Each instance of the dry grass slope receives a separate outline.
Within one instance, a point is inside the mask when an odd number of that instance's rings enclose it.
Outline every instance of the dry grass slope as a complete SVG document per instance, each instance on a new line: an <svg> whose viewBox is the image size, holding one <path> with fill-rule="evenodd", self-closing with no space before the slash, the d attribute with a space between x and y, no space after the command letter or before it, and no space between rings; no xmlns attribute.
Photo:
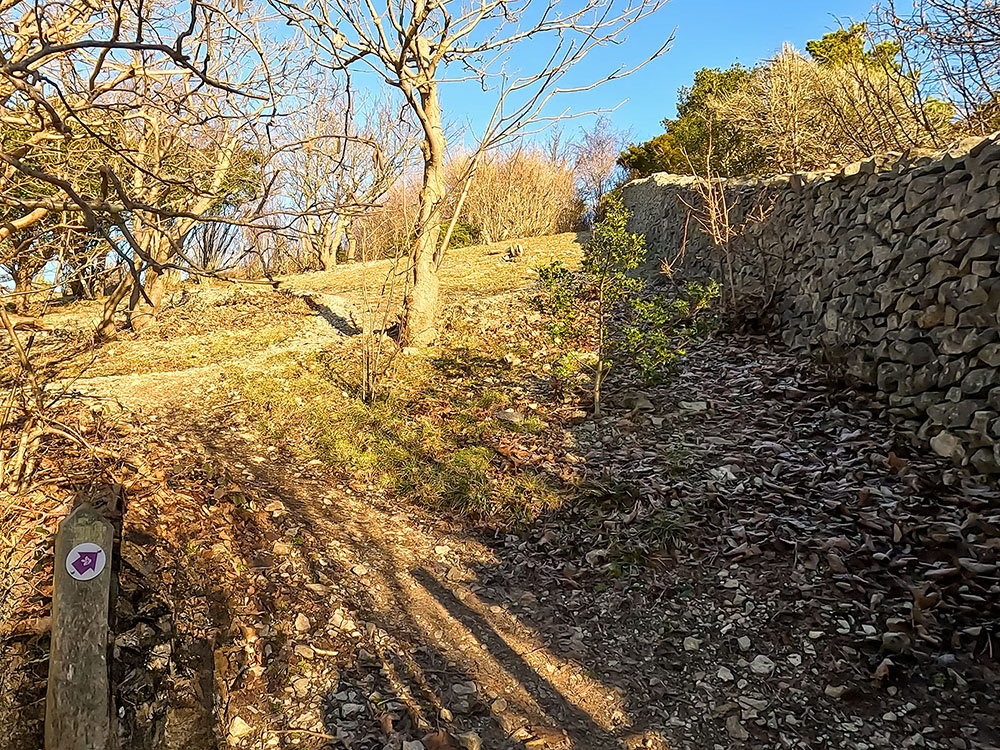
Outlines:
<svg viewBox="0 0 1000 750"><path fill-rule="evenodd" d="M442 292L446 303L456 303L530 288L535 282L534 267L559 259L574 267L579 265L580 247L587 235L579 233L564 233L547 237L523 239L485 245L478 245L451 250L446 255L440 271ZM280 279L284 283L295 289L307 289L339 295L351 300L360 301L365 287L376 288L393 272L393 260L380 260L370 262L345 265L331 271L305 274ZM503 262L502 257L509 247L517 243L524 245L528 256L520 263ZM400 278L395 285L400 294L406 280Z"/></svg>

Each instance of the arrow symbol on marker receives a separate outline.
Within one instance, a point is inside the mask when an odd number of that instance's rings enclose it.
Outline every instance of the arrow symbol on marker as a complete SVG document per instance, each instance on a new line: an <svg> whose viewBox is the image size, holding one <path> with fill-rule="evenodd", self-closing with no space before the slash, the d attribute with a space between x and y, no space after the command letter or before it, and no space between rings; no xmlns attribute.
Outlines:
<svg viewBox="0 0 1000 750"><path fill-rule="evenodd" d="M87 572L96 570L98 561L98 552L79 552L76 560L71 564L80 576Z"/></svg>

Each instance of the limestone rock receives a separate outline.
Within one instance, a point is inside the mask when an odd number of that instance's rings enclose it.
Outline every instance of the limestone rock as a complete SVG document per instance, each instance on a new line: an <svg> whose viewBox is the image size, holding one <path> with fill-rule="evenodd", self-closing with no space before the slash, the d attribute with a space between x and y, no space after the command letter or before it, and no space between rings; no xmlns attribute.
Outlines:
<svg viewBox="0 0 1000 750"><path fill-rule="evenodd" d="M967 427L971 424L974 414L981 407L976 401L967 400L963 401L939 403L927 409L928 416L935 422L949 428L960 428Z"/></svg>
<svg viewBox="0 0 1000 750"><path fill-rule="evenodd" d="M931 446L935 452L944 457L956 460L961 460L965 455L965 451L960 438L949 432L945 431L932 438L930 442Z"/></svg>
<svg viewBox="0 0 1000 750"><path fill-rule="evenodd" d="M763 676L767 676L774 672L775 664L771 659L764 655L757 655L750 664L751 671L755 674Z"/></svg>
<svg viewBox="0 0 1000 750"><path fill-rule="evenodd" d="M979 449L971 456L970 461L977 471L986 474L995 474L1000 473L1000 457L994 447L984 447Z"/></svg>
<svg viewBox="0 0 1000 750"><path fill-rule="evenodd" d="M634 211L629 228L643 233L658 258L678 258L669 269L674 280L715 278L726 283L738 300L771 300L778 337L794 351L816 355L863 383L875 385L894 418L941 454L988 470L997 448L998 419L986 412L1000 413L1000 213L995 194L1000 181L1000 135L964 143L944 156L925 155L876 159L846 166L837 174L801 174L767 180L722 182L733 213L742 218L765 198L774 202L768 219L752 226L745 236L754 251L736 259L732 266L710 239L698 230L690 231L686 206L698 201L693 179L661 174L624 186L624 203ZM771 269L762 267L764 256L773 260ZM784 270L775 279L774 262Z"/></svg>
<svg viewBox="0 0 1000 750"><path fill-rule="evenodd" d="M1000 368L1000 343L993 343L985 346L979 351L977 355L980 361L993 368Z"/></svg>
<svg viewBox="0 0 1000 750"><path fill-rule="evenodd" d="M237 715L231 722L229 726L229 736L237 741L253 733L254 729L244 720Z"/></svg>
<svg viewBox="0 0 1000 750"><path fill-rule="evenodd" d="M1000 384L1000 370L993 368L981 368L970 371L963 379L961 385L961 389L965 394L972 395L977 395L984 394L993 386Z"/></svg>

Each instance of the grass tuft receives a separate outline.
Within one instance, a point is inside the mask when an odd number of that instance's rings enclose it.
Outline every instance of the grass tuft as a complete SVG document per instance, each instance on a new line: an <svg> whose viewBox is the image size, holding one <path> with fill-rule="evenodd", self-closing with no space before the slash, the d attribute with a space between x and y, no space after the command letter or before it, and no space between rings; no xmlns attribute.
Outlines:
<svg viewBox="0 0 1000 750"><path fill-rule="evenodd" d="M537 418L515 426L495 419L491 416L508 401L500 391L489 389L469 393L466 389L468 372L488 366L479 355L466 360L459 351L448 352L444 369L440 363L410 362L396 372L397 381L390 397L368 405L343 389L343 381L330 368L330 360L323 356L296 357L289 353L277 354L264 369L249 372L231 368L228 375L249 413L258 415L260 428L273 440L285 442L306 458L316 458L353 479L405 499L440 510L458 511L477 518L500 522L522 522L561 502L561 493L550 478L531 469L515 468L496 448L501 439L512 431L535 434L544 427Z"/></svg>

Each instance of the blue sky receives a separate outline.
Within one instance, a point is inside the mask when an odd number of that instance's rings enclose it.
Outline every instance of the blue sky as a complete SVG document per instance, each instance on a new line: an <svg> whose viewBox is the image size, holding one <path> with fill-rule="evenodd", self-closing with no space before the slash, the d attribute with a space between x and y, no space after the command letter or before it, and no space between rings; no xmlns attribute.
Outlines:
<svg viewBox="0 0 1000 750"><path fill-rule="evenodd" d="M806 42L838 27L839 21L860 20L869 14L873 0L670 0L655 18L631 29L626 47L595 51L574 74L577 80L592 80L621 62L633 62L656 49L676 26L676 38L671 50L628 79L613 82L597 90L567 97L561 104L549 108L552 113L567 108L580 111L612 106L626 100L611 116L617 127L632 130L632 141L640 141L662 132L661 119L674 116L677 87L691 83L694 71L703 67L725 67L738 61L748 66L776 52L786 40L802 50ZM442 104L455 120L465 114L474 125L487 117L488 100L461 86L451 86L442 88ZM538 59L541 51L525 50L520 65L527 72ZM567 135L577 131L584 121L566 125Z"/></svg>

